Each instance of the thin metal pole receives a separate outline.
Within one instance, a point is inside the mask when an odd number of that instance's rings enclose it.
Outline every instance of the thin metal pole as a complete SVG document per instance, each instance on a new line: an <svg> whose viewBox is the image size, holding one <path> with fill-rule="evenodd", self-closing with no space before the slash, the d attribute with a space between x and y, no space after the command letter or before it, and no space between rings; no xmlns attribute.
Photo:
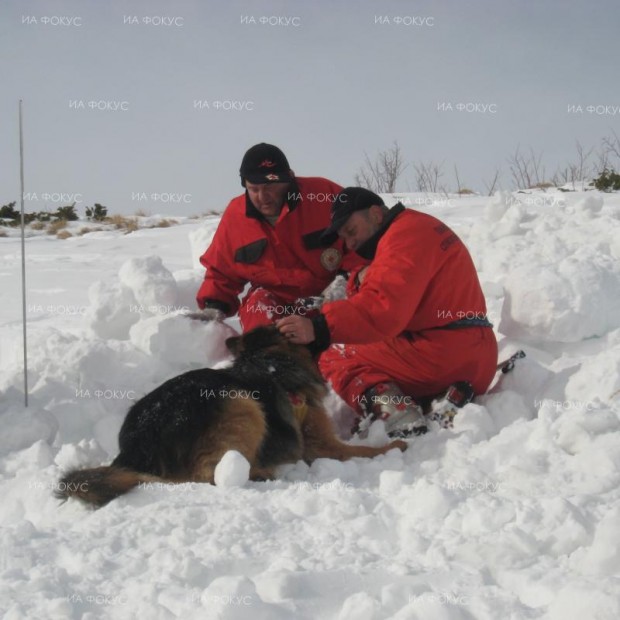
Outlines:
<svg viewBox="0 0 620 620"><path fill-rule="evenodd" d="M19 103L19 135L20 157L20 182L21 198L20 202L21 206L21 255L22 277L22 306L23 314L22 318L23 324L23 348L24 370L24 401L25 407L28 407L28 384L27 361L27 339L26 316L26 280L25 257L25 227L24 204L24 176L23 153L22 107L22 101L20 98Z"/></svg>

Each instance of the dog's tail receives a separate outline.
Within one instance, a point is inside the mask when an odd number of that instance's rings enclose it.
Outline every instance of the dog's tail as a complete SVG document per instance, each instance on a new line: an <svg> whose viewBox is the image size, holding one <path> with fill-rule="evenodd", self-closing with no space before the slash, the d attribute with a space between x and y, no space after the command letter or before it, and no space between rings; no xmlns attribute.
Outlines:
<svg viewBox="0 0 620 620"><path fill-rule="evenodd" d="M59 499L66 500L70 498L75 498L97 507L102 507L112 500L126 493L141 483L163 480L154 476L137 472L132 470L113 466L102 466L96 468L73 470L64 475L59 482L54 494Z"/></svg>

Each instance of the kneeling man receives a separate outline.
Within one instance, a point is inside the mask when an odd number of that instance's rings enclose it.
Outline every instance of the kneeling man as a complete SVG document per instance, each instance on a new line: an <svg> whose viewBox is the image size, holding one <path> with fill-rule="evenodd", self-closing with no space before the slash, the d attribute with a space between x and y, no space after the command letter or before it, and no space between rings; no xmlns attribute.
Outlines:
<svg viewBox="0 0 620 620"><path fill-rule="evenodd" d="M443 393L452 385L471 386L472 395L485 393L494 377L497 361L497 341L486 315L486 304L472 258L460 238L446 225L434 217L405 207L400 203L389 209L377 194L358 187L348 187L338 194L332 206L330 226L322 236L327 245L340 236L348 248L372 262L351 275L348 298L323 305L321 313L311 319L298 316L285 317L277 322L279 330L295 343L312 344L316 351L323 351L318 364L334 389L357 413L360 419L383 419L389 436L404 436L426 432L426 420L418 403L420 399L431 399Z"/></svg>

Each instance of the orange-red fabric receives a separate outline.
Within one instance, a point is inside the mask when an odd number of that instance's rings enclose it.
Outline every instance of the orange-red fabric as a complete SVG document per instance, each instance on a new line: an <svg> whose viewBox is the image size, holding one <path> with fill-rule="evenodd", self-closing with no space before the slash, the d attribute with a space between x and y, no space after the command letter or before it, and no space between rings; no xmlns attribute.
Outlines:
<svg viewBox="0 0 620 620"><path fill-rule="evenodd" d="M331 264L325 259L334 257L333 250L328 251L319 245L320 232L329 226L331 203L342 187L326 179L316 177L296 178L298 187L291 191L294 200L287 201L274 227L262 217L250 217L246 211L246 194L240 195L231 201L224 213L211 244L200 260L206 268L205 278L197 294L198 305L202 308L209 299L226 304L230 314L234 314L240 306L238 297L247 283L251 283L252 289L263 287L285 302L291 302L300 297L318 295L334 278L338 269L349 270L358 265L367 263L351 252L346 252L340 239L330 247L344 254L340 265ZM265 246L257 252L258 256L243 256L243 249L256 242ZM291 210L289 202L297 203Z"/></svg>
<svg viewBox="0 0 620 620"><path fill-rule="evenodd" d="M471 383L476 394L482 394L486 392L495 374L497 361L497 343L492 328L473 327L453 330L441 329L416 333L410 339L402 336L371 344L349 345L331 345L319 358L319 367L324 377L331 383L333 388L358 414L362 414L363 394L370 388L379 383L391 381L397 384L405 394L417 398L437 395L446 390L449 385L457 381L466 380Z"/></svg>
<svg viewBox="0 0 620 620"><path fill-rule="evenodd" d="M353 408L362 413L360 400L366 390L381 382L393 381L408 395L415 397L434 396L445 390L452 382L468 380L477 394L485 393L493 379L497 362L497 341L490 327L469 327L457 329L440 328L459 319L486 317L486 305L474 264L466 247L450 228L432 216L412 210L405 210L396 216L378 243L375 256L360 287L350 284L348 299L325 304L322 309L333 344L320 356L319 365L325 378L330 381L335 391Z"/></svg>
<svg viewBox="0 0 620 620"><path fill-rule="evenodd" d="M466 247L450 228L432 216L412 210L405 210L396 217L379 241L375 256L357 293L352 297L325 305L322 310L327 322L332 342L357 344L378 342L395 337L405 331L416 332L448 324L461 318L486 317L486 304L472 259Z"/></svg>
<svg viewBox="0 0 620 620"><path fill-rule="evenodd" d="M312 309L308 309L301 305L285 301L263 288L259 287L250 291L244 299L239 309L239 319L244 333L257 327L269 325L273 323L277 320L286 316L295 315L303 316L309 318L318 313L318 310Z"/></svg>

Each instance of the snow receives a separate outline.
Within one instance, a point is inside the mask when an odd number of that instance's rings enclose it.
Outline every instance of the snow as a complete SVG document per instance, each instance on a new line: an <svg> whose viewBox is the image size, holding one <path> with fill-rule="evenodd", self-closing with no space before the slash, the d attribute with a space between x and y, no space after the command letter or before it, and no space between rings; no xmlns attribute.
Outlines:
<svg viewBox="0 0 620 620"><path fill-rule="evenodd" d="M214 471L214 481L216 486L226 488L242 487L249 481L250 464L242 454L234 450L229 450L221 459Z"/></svg>
<svg viewBox="0 0 620 620"><path fill-rule="evenodd" d="M488 392L458 413L453 430L434 428L427 435L411 439L408 451L341 463L325 459L281 467L277 481L248 482L248 463L239 453L228 452L217 467L215 484L147 484L93 512L73 501L61 504L52 497L62 471L110 462L117 452L117 434L130 404L165 380L193 368L225 366L230 360L224 343L239 323L209 324L185 319L203 275L198 260L220 221L215 216L129 233L109 230L61 240L38 234L27 238L29 407L23 408L19 238L12 233L0 240L0 417L3 429L0 438L0 609L6 619L184 618L417 619L614 619L620 617L620 353L620 195L549 190L466 197L399 194L385 199L435 214L453 227L468 245L477 266L504 359L521 347L528 354ZM342 436L350 425L351 412L333 392L325 402ZM366 444L386 441L382 423L373 426Z"/></svg>

